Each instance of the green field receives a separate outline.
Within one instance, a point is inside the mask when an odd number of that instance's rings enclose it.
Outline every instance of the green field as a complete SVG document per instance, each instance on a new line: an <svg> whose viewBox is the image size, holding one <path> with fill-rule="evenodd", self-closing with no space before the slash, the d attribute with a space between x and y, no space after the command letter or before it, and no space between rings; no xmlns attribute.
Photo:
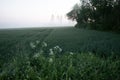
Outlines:
<svg viewBox="0 0 120 80"><path fill-rule="evenodd" d="M119 75L120 71L120 58L119 60L120 54L120 34L118 34L110 32L103 32L99 31L91 30L78 29L70 27L66 27L64 28L40 28L18 29L0 30L0 80L29 80L81 80L106 80L110 79L114 80L118 80L120 79ZM53 56L48 57L49 51L49 49L51 49L56 46L59 46L62 50L62 52L60 52L62 55L58 55L59 52L53 52L56 54ZM37 46L35 50L31 49L30 44L31 42L35 42L39 40L39 43L38 48ZM44 55L41 55L37 57L37 59L31 58L41 50L43 50ZM54 65L46 61L51 57L56 61ZM47 47L44 48L41 46L43 42L47 43ZM32 68L33 69L25 73L26 67ZM71 53L76 54L71 57L72 56L68 54ZM23 72L19 73L19 70L20 72L22 67L23 71ZM29 61L29 64L25 63ZM24 64L25 68L23 69ZM25 77L25 76L29 76L30 77ZM49 71L51 68L51 72ZM84 66L79 66L82 65ZM20 75L23 74L25 75Z"/></svg>

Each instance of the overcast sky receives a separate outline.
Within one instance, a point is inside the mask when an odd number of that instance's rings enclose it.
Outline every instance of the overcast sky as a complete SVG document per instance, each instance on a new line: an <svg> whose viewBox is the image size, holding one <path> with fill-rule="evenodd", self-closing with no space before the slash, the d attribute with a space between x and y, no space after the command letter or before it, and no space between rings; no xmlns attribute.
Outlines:
<svg viewBox="0 0 120 80"><path fill-rule="evenodd" d="M79 3L79 0L0 0L0 28L15 27L32 27L37 26L35 27L40 26L54 26L69 25L73 25L76 23L74 22L68 21L66 16L65 16L67 12L69 12L72 8L75 5L73 4Z"/></svg>

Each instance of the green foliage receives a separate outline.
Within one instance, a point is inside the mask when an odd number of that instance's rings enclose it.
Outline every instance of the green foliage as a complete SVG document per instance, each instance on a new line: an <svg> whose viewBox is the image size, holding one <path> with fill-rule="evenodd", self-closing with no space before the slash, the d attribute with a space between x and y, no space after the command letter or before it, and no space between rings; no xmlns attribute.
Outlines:
<svg viewBox="0 0 120 80"><path fill-rule="evenodd" d="M79 12L79 8L80 8L78 4L74 4L76 5L72 8L74 9L70 11L67 15L69 19L76 20L78 17L80 10Z"/></svg>
<svg viewBox="0 0 120 80"><path fill-rule="evenodd" d="M77 24L87 24L86 26L86 28L89 27L91 27L91 29L102 30L109 30L116 31L120 31L120 1L118 0L80 0L82 4L81 5L79 8L80 9L76 9L79 11L75 11L76 12L72 13L75 9L73 7L73 10L72 10L68 13L67 14L68 17L70 19L75 18L72 20L76 20L77 22ZM72 16L73 15L74 15L77 14L77 16L76 17ZM81 28L82 25L77 26ZM91 26L87 26L89 24ZM68 15L68 14L70 14L72 15ZM79 15L78 13L79 12Z"/></svg>
<svg viewBox="0 0 120 80"><path fill-rule="evenodd" d="M65 50L63 50L64 53L64 51L79 52L84 52L86 53L90 51L96 54L105 55L105 56L110 54L113 52L117 54L118 55L120 55L120 35L118 34L108 32L104 32L91 30L77 29L73 27L74 28L70 27L72 28L68 27L70 28L48 28L26 29L4 30L0 30L0 68L5 64L3 63L7 63L7 62L12 60L12 58L18 54L23 54L25 53L29 55L29 56L33 56L33 53L40 49L43 41L44 43L44 41L48 43L47 47L45 49L49 49L53 47L55 46L53 45L58 45ZM39 48L34 50L30 48L30 43L31 41L34 45L35 44L37 43L33 41L40 41L40 45L38 45L36 46L40 46L36 48ZM46 50L45 53L47 54L49 50L48 51Z"/></svg>
<svg viewBox="0 0 120 80"><path fill-rule="evenodd" d="M44 50L47 49L47 43L43 42L42 43L34 44L35 47L33 48L34 47L30 45L30 46L32 50L36 50L36 52L34 52L33 56L30 57L28 54L18 54L15 56L14 57L11 62L2 67L0 74L0 80L38 80L81 80L79 79L86 80L107 80L111 79L114 80L118 80L120 79L119 74L120 63L119 56L114 57L114 55L112 55L106 58L102 58L90 52L86 53L79 53L67 52L63 53L61 48L58 46L56 46L50 49L48 49L48 56L46 56L46 54ZM33 43L39 42L37 41L39 40L32 42ZM40 46L37 46L38 45ZM10 66L7 66L8 65Z"/></svg>

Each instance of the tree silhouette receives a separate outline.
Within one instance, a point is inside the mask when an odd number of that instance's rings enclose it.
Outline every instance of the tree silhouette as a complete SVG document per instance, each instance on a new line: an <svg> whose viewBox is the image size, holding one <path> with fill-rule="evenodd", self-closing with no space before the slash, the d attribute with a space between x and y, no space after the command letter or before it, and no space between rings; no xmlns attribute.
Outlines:
<svg viewBox="0 0 120 80"><path fill-rule="evenodd" d="M102 30L119 30L120 32L120 0L79 0L81 1L81 5L79 4L75 4L73 8L70 12L67 13L68 19L75 20L77 23L77 25L75 26L79 27L83 27L83 24L85 28L88 28Z"/></svg>

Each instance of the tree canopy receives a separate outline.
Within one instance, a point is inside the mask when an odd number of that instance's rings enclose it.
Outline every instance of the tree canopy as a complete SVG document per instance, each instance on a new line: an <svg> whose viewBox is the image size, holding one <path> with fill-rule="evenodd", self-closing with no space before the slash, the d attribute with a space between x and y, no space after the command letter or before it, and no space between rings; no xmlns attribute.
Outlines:
<svg viewBox="0 0 120 80"><path fill-rule="evenodd" d="M120 31L120 0L80 0L81 4L75 4L73 8L70 12L67 13L68 18L72 20L75 20L77 22L76 27L83 28L95 29L100 30L115 30Z"/></svg>

